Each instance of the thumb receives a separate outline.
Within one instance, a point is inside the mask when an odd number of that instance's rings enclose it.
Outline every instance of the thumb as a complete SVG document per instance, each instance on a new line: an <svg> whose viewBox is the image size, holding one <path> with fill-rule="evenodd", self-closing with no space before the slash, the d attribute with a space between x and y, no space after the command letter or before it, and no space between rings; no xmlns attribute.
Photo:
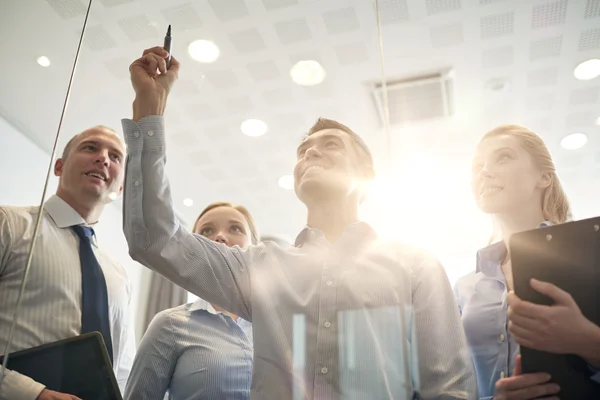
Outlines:
<svg viewBox="0 0 600 400"><path fill-rule="evenodd" d="M177 79L180 67L180 63L178 61L175 57L171 56L171 59L169 68L168 73L172 73L175 79Z"/></svg>
<svg viewBox="0 0 600 400"><path fill-rule="evenodd" d="M514 371L513 376L517 376L522 374L522 368L521 359L521 355L517 355L516 359L516 363Z"/></svg>

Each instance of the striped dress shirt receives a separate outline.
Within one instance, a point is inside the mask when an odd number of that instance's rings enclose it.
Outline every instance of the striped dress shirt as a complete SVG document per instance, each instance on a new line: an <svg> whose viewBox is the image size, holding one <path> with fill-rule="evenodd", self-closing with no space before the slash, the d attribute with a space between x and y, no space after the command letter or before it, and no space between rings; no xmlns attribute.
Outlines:
<svg viewBox="0 0 600 400"><path fill-rule="evenodd" d="M187 304L161 312L154 317L139 346L125 393L125 400L162 400L167 391L169 400L249 400L252 374L252 329L250 323L238 317L237 321L222 312L216 312L212 306L199 298L196 302Z"/></svg>
<svg viewBox="0 0 600 400"><path fill-rule="evenodd" d="M417 391L421 399L477 399L476 381L453 292L444 269L435 258L423 251L399 244L380 241L368 225L361 222L348 226L336 243L330 244L319 230L306 228L300 233L293 248L282 248L274 243L264 243L243 249L236 246L231 248L186 231L175 218L169 185L165 172L166 160L164 122L161 116L148 116L137 122L127 119L122 122L129 151L127 163L124 202L124 229L132 257L205 300L252 322L254 333L254 363L251 399L295 400L312 399L340 399L399 400L413 398Z"/></svg>
<svg viewBox="0 0 600 400"><path fill-rule="evenodd" d="M46 201L27 282L10 348L12 352L80 335L81 329L81 267L79 255L79 240L69 226L85 224L84 220L77 212L58 196L54 195ZM0 352L4 351L29 251L39 207L0 207ZM135 352L135 340L133 322L128 313L131 296L130 284L122 266L99 248L94 237L93 249L106 279L109 303L109 315L114 357L114 369L120 388L124 390ZM0 400L35 400L45 386L15 372L8 371L0 387Z"/></svg>

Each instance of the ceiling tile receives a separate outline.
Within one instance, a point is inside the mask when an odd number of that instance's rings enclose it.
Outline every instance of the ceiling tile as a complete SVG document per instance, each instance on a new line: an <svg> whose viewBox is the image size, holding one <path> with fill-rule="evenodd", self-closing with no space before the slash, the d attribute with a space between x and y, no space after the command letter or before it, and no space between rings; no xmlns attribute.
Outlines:
<svg viewBox="0 0 600 400"><path fill-rule="evenodd" d="M591 104L596 103L599 99L600 91L600 87L593 87L589 88L585 88L573 90L570 95L569 100L569 105L578 105Z"/></svg>
<svg viewBox="0 0 600 400"><path fill-rule="evenodd" d="M586 6L584 14L584 18L587 19L598 17L600 16L600 0L587 0Z"/></svg>
<svg viewBox="0 0 600 400"><path fill-rule="evenodd" d="M338 61L341 65L348 65L357 64L368 60L368 51L365 44L362 42L358 42L333 47L336 54Z"/></svg>
<svg viewBox="0 0 600 400"><path fill-rule="evenodd" d="M103 6L108 8L117 6L134 2L138 0L99 0L100 2Z"/></svg>
<svg viewBox="0 0 600 400"><path fill-rule="evenodd" d="M567 126L592 126L597 118L597 113L590 111L585 112L580 112L572 113L567 116L565 121Z"/></svg>
<svg viewBox="0 0 600 400"><path fill-rule="evenodd" d="M552 86L556 84L558 80L558 67L550 67L537 70L530 71L527 75L527 84L529 88L534 88L546 86Z"/></svg>
<svg viewBox="0 0 600 400"><path fill-rule="evenodd" d="M251 99L246 96L240 96L238 97L230 98L225 101L225 106L228 112L237 113L247 112L253 109L254 105Z"/></svg>
<svg viewBox="0 0 600 400"><path fill-rule="evenodd" d="M178 79L177 84L173 87L173 92L177 94L177 96L186 97L198 95L200 94L199 88L195 81L189 78L182 77Z"/></svg>
<svg viewBox="0 0 600 400"><path fill-rule="evenodd" d="M238 19L246 17L249 15L248 10L245 4L244 0L209 0L209 4L213 11L215 15L219 20L224 22Z"/></svg>
<svg viewBox="0 0 600 400"><path fill-rule="evenodd" d="M263 5L267 11L271 11L276 10L283 8L294 6L298 4L298 0L262 0Z"/></svg>
<svg viewBox="0 0 600 400"><path fill-rule="evenodd" d="M410 20L409 10L408 9L407 0L379 0L379 8L380 20L382 25L386 25L395 23L404 22ZM376 14L375 3L373 1L373 9Z"/></svg>
<svg viewBox="0 0 600 400"><path fill-rule="evenodd" d="M513 34L514 24L514 11L505 13L489 15L481 18L480 23L481 38L485 39L509 35Z"/></svg>
<svg viewBox="0 0 600 400"><path fill-rule="evenodd" d="M323 18L327 32L331 35L355 31L361 28L357 17L356 12L352 7L348 7L342 9L325 12Z"/></svg>
<svg viewBox="0 0 600 400"><path fill-rule="evenodd" d="M504 46L495 48L482 51L482 64L483 68L491 68L504 67L512 65L513 61L514 50L512 46Z"/></svg>
<svg viewBox="0 0 600 400"><path fill-rule="evenodd" d="M532 11L532 18L531 27L535 29L562 24L565 22L568 4L568 0L561 0L548 3L547 2L535 5Z"/></svg>
<svg viewBox="0 0 600 400"><path fill-rule="evenodd" d="M87 7L83 0L46 0L50 6L61 19L68 19L83 15L86 13Z"/></svg>
<svg viewBox="0 0 600 400"><path fill-rule="evenodd" d="M432 15L444 13L459 10L461 9L461 0L425 0L426 7L428 15Z"/></svg>
<svg viewBox="0 0 600 400"><path fill-rule="evenodd" d="M526 106L529 110L536 111L548 111L552 110L554 103L554 97L552 93L545 93L541 94L531 95L527 100Z"/></svg>
<svg viewBox="0 0 600 400"><path fill-rule="evenodd" d="M218 89L224 89L239 86L239 82L235 74L232 70L220 70L216 71L211 71L206 73L206 80L211 83L212 86Z"/></svg>
<svg viewBox="0 0 600 400"><path fill-rule="evenodd" d="M291 20L279 22L274 25L275 30L278 36L281 43L285 45L302 41L309 40L312 38L309 26L304 18L300 18Z"/></svg>
<svg viewBox="0 0 600 400"><path fill-rule="evenodd" d="M84 45L89 49L93 51L101 51L116 48L117 44L116 40L112 38L108 31L104 27L100 25L87 27L84 38Z"/></svg>
<svg viewBox="0 0 600 400"><path fill-rule="evenodd" d="M263 92L263 97L265 101L268 105L272 107L291 106L296 103L295 99L290 89L274 89Z"/></svg>
<svg viewBox="0 0 600 400"><path fill-rule="evenodd" d="M177 31L192 29L198 29L202 27L202 22L200 16L192 3L185 3L183 4L160 10L168 24L172 24Z"/></svg>
<svg viewBox="0 0 600 400"><path fill-rule="evenodd" d="M593 29L588 29L581 32L580 37L578 50L582 51L591 50L595 50L600 48L600 28L591 28Z"/></svg>
<svg viewBox="0 0 600 400"><path fill-rule="evenodd" d="M243 54L260 51L266 49L265 43L259 31L254 28L244 30L235 32L229 34L229 37L236 50Z"/></svg>
<svg viewBox="0 0 600 400"><path fill-rule="evenodd" d="M155 26L152 25L147 15L141 14L117 20L117 23L126 36L133 42L144 41L154 37L161 37Z"/></svg>
<svg viewBox="0 0 600 400"><path fill-rule="evenodd" d="M203 121L212 119L217 117L218 115L215 109L210 104L206 103L194 103L185 106L185 109L189 117L196 121Z"/></svg>
<svg viewBox="0 0 600 400"><path fill-rule="evenodd" d="M543 59L560 56L561 53L563 37L561 35L556 37L546 38L532 42L530 46L530 53L529 57L531 61L536 60Z"/></svg>
<svg viewBox="0 0 600 400"><path fill-rule="evenodd" d="M430 33L432 45L433 48L438 48L454 46L460 45L464 42L463 33L463 27L461 23L457 24L444 25L440 26L430 28Z"/></svg>
<svg viewBox="0 0 600 400"><path fill-rule="evenodd" d="M252 78L257 82L259 82L276 79L280 77L279 69L274 61L268 60L270 61L264 61L253 63L247 65L247 69Z"/></svg>

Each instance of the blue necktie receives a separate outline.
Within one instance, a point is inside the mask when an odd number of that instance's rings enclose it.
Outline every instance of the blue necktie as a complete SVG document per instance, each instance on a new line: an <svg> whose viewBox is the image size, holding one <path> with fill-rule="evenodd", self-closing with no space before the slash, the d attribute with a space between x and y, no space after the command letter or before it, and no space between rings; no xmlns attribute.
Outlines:
<svg viewBox="0 0 600 400"><path fill-rule="evenodd" d="M113 356L112 341L110 331L109 313L107 287L101 267L93 252L91 238L95 234L91 227L79 226L72 226L73 231L80 237L80 244L79 248L80 256L82 280L82 311L81 334L98 331L102 334L111 362L113 362Z"/></svg>

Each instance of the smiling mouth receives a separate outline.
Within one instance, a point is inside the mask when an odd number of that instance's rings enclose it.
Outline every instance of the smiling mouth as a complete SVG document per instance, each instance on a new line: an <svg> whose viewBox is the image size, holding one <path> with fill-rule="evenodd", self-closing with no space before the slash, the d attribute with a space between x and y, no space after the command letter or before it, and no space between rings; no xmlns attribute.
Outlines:
<svg viewBox="0 0 600 400"><path fill-rule="evenodd" d="M107 179L107 178L104 174L97 172L89 172L84 175L94 177L103 181L106 181Z"/></svg>
<svg viewBox="0 0 600 400"><path fill-rule="evenodd" d="M304 174L312 170L324 170L324 167L316 165L312 165L314 166L311 166L306 169L305 168Z"/></svg>
<svg viewBox="0 0 600 400"><path fill-rule="evenodd" d="M499 187L485 187L480 190L480 197L484 197L492 195L497 193L503 190L503 188Z"/></svg>

